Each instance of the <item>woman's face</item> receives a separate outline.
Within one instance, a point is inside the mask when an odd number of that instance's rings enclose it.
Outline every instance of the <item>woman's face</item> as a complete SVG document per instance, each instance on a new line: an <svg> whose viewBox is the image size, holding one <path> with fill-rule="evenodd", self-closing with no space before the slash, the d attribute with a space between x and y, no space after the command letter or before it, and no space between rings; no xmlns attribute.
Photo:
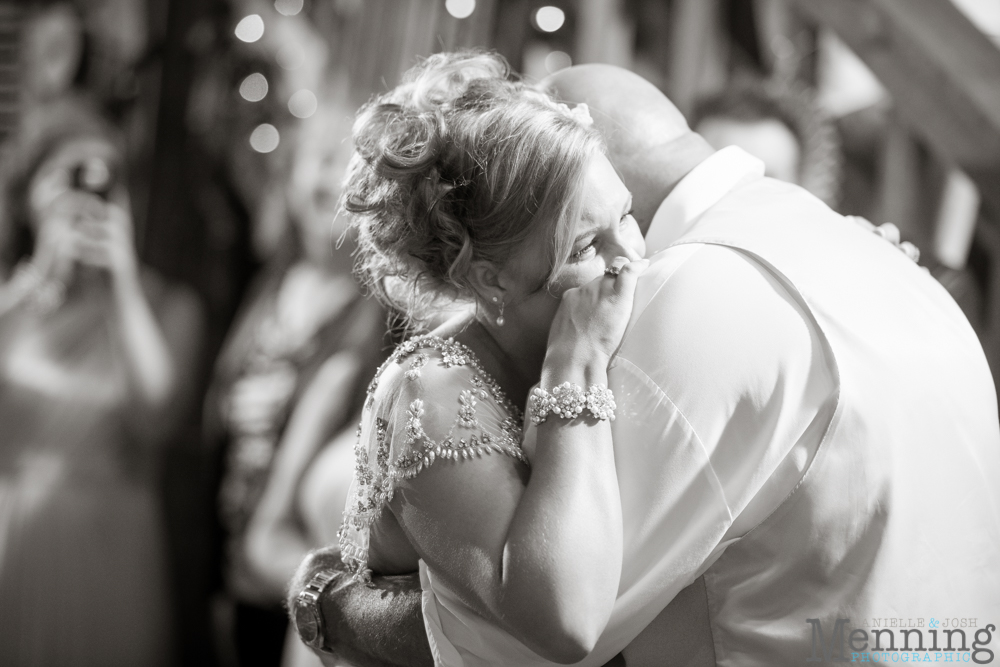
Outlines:
<svg viewBox="0 0 1000 667"><path fill-rule="evenodd" d="M526 250L507 265L501 273L501 285L506 289L504 317L507 324L524 333L526 344L536 351L546 349L549 330L563 293L568 289L581 286L601 276L616 257L623 256L633 260L645 256L645 242L637 223L631 213L632 197L605 155L597 155L589 162L585 173L580 216L575 224L570 258L558 272L551 288L545 288L550 264L547 244L528 241Z"/></svg>
<svg viewBox="0 0 1000 667"><path fill-rule="evenodd" d="M293 220L298 228L304 252L309 259L321 265L329 260L335 243L345 231L348 217L337 215L340 188L351 154L350 145L327 139L305 147L300 153L294 166L288 190L288 198Z"/></svg>

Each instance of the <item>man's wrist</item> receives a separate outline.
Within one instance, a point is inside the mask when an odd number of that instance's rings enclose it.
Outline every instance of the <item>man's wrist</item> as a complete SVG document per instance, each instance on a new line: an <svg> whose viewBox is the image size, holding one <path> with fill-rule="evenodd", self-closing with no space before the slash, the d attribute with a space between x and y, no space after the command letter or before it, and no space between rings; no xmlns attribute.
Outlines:
<svg viewBox="0 0 1000 667"><path fill-rule="evenodd" d="M296 600L309 582L316 574L324 570L337 570L341 576L350 576L340 557L338 552L331 550L318 550L308 554L293 577L289 585L287 600L287 608L292 612Z"/></svg>
<svg viewBox="0 0 1000 667"><path fill-rule="evenodd" d="M332 644L327 643L328 634L322 607L323 596L328 586L336 580L339 574L337 570L329 569L323 569L316 573L308 582L296 599L292 615L300 638L304 644L314 651L330 653Z"/></svg>

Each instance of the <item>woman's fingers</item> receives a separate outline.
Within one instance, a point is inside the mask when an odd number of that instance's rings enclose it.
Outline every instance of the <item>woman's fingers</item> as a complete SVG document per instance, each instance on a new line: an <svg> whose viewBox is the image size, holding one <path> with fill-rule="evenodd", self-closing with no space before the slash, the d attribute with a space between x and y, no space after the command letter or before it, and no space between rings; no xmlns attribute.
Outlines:
<svg viewBox="0 0 1000 667"><path fill-rule="evenodd" d="M81 264L102 268L108 268L110 261L107 245L104 241L90 239L82 234L77 234L73 246L73 253L75 257Z"/></svg>
<svg viewBox="0 0 1000 667"><path fill-rule="evenodd" d="M90 220L85 219L77 223L76 228L80 235L89 240L97 242L110 240L112 232L107 223L102 221Z"/></svg>
<svg viewBox="0 0 1000 667"><path fill-rule="evenodd" d="M622 267L613 284L614 293L619 296L630 295L634 293L638 278L649 265L649 260L645 259L638 259L640 260L630 261Z"/></svg>
<svg viewBox="0 0 1000 667"><path fill-rule="evenodd" d="M624 266L630 262L629 258L624 256L617 256L605 270L605 275L616 276L620 273Z"/></svg>

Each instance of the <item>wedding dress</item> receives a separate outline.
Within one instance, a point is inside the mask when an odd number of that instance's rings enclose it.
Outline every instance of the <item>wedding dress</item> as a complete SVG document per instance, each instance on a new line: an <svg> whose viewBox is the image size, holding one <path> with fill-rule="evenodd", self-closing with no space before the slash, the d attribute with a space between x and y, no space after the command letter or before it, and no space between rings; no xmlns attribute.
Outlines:
<svg viewBox="0 0 1000 667"><path fill-rule="evenodd" d="M340 534L342 558L360 578L369 578L368 559L371 528L389 503L400 480L414 477L432 465L460 465L485 456L508 456L528 465L528 461L521 447L523 412L508 400L498 383L484 370L472 351L458 342L425 335L411 340L400 346L379 371L369 389L355 453L356 469ZM421 560L419 565L423 594L424 623L436 665L447 666L546 664L543 659L499 627L484 618L446 586L435 571Z"/></svg>

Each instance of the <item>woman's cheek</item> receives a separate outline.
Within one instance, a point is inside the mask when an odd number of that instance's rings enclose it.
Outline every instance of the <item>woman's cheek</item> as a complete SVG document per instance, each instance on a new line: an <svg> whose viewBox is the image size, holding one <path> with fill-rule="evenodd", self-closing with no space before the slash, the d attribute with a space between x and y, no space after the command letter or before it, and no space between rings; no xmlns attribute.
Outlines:
<svg viewBox="0 0 1000 667"><path fill-rule="evenodd" d="M580 287L603 275L604 267L604 263L599 257L595 257L588 261L573 265L569 268L565 269L557 282L557 287L553 291L554 294L561 298L563 292L569 289Z"/></svg>

